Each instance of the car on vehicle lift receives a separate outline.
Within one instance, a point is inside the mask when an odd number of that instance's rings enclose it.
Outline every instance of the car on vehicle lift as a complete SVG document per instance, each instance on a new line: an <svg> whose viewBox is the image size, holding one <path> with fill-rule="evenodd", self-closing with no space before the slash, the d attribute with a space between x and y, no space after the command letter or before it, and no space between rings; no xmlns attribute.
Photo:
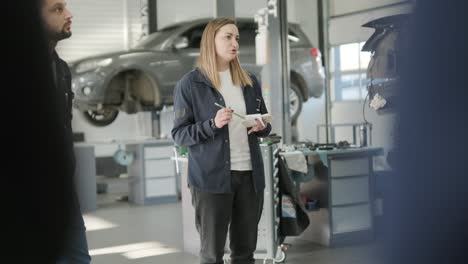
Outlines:
<svg viewBox="0 0 468 264"><path fill-rule="evenodd" d="M210 18L205 18L174 24L149 35L133 48L128 50L99 55L78 60L70 64L72 75L72 85L75 95L74 106L84 113L85 117L93 124L97 126L105 126L110 124L115 120L120 110L129 114L141 111L154 111L161 110L164 105L173 105L173 90L178 80L186 73L193 69L198 56L201 37L204 29ZM307 101L310 97L321 97L325 84L325 73L322 64L320 51L312 45L298 24L290 23L288 36L290 49L291 86L289 99L291 120L294 122L301 111L303 102ZM239 18L236 22L240 33L239 48L239 59L244 68L259 77L261 68L255 64L255 40L257 25L253 19Z"/></svg>

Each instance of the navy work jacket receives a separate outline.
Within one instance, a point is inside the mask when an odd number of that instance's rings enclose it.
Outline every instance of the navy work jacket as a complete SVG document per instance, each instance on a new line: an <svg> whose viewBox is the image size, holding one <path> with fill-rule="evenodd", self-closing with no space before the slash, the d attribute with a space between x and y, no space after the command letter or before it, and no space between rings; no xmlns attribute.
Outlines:
<svg viewBox="0 0 468 264"><path fill-rule="evenodd" d="M192 187L201 191L213 193L231 193L230 149L228 124L220 129L210 127L210 119L214 118L219 108L215 103L225 106L225 102L222 95L197 68L181 77L174 90L174 126L171 132L175 143L180 146L186 146L188 150L188 184ZM271 132L271 125L269 124L264 130L252 133L248 137L252 167L253 184L256 191L263 191L265 184L263 162L258 137L266 137ZM268 113L263 99L260 84L254 75L250 74L253 83L253 87L248 86L242 87L247 114Z"/></svg>

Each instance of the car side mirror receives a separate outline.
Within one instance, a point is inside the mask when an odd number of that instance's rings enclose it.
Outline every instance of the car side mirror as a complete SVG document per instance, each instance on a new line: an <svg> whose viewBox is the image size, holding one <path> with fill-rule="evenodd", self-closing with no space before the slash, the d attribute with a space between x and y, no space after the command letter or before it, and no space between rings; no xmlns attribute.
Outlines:
<svg viewBox="0 0 468 264"><path fill-rule="evenodd" d="M179 37L174 40L172 47L177 50L187 48L189 46L189 42L187 37Z"/></svg>

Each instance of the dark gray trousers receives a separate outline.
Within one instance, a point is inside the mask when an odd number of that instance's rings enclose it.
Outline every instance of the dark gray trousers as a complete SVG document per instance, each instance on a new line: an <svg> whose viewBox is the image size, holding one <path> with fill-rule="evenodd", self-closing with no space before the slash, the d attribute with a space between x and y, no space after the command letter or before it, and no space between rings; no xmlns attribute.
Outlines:
<svg viewBox="0 0 468 264"><path fill-rule="evenodd" d="M223 263L223 257L228 228L230 240L231 258L231 264L252 264L255 262L253 256L256 249L258 224L260 219L263 207L263 191L256 193L254 189L252 175L251 171L231 171L231 179L232 193L222 193L222 194L202 192L198 190L191 188L192 198L192 203L195 209L196 226L200 236L201 245L200 250L201 264L212 264Z"/></svg>

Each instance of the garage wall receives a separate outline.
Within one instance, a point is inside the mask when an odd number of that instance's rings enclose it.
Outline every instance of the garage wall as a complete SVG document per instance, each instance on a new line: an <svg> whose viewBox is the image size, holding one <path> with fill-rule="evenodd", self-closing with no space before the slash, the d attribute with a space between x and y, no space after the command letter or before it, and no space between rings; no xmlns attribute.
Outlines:
<svg viewBox="0 0 468 264"><path fill-rule="evenodd" d="M303 105L303 109L301 114L298 118L297 126L298 138L299 141L310 141L317 142L317 136L316 129L317 125L325 123L325 97L323 94L321 98L311 98ZM296 22L299 23L313 45L318 46L318 17L317 0L295 0L295 10ZM288 4L292 3L288 0Z"/></svg>
<svg viewBox="0 0 468 264"><path fill-rule="evenodd" d="M394 144L395 136L394 130L396 119L396 115L394 114L379 115L373 110L366 106L365 111L367 121L373 125L372 130L372 140L373 146L378 146L384 148L385 155L376 158L375 169L380 170L384 170L389 169L386 159L386 154ZM332 123L338 124L343 123L363 123L362 112L362 103L350 102L343 102L345 103L334 104L332 110ZM336 141L345 140L352 142L352 134L351 130L336 130Z"/></svg>
<svg viewBox="0 0 468 264"><path fill-rule="evenodd" d="M347 0L330 0L330 13L332 17L351 13L373 8L380 7L397 3L404 2L401 0L355 0L351 1Z"/></svg>
<svg viewBox="0 0 468 264"><path fill-rule="evenodd" d="M128 49L134 46L148 34L148 20L147 9L147 0L127 0L128 16L128 26L129 28L127 44L128 42Z"/></svg>
<svg viewBox="0 0 468 264"><path fill-rule="evenodd" d="M183 0L157 0L157 9L158 29L162 28L173 23L199 18L206 17L214 17L214 0L199 0L195 1Z"/></svg>
<svg viewBox="0 0 468 264"><path fill-rule="evenodd" d="M158 27L161 28L173 23L196 18L214 16L215 12L215 0L194 1L186 0L158 0ZM288 21L298 23L301 25L304 31L314 45L318 45L317 10L317 0L296 0L292 1L288 1ZM321 98L312 98L303 106L303 110L298 122L298 136L299 140L316 140L316 125L325 123L325 99L323 95ZM253 17L257 10L266 7L267 0L236 0L235 5L235 12L237 17Z"/></svg>
<svg viewBox="0 0 468 264"><path fill-rule="evenodd" d="M62 58L69 62L85 57L117 50L121 50L131 46L140 39L143 33L141 19L141 9L146 5L146 0L101 0L97 1L87 0L67 0L68 7L73 16L72 30L73 34L71 38L60 42L57 48L58 52ZM96 127L88 123L81 113L74 109L74 117L72 123L73 128L75 132L84 132L86 141L106 141L128 139L137 139L146 137L151 135L151 129L147 124L151 121L151 116L146 113L131 115L120 113L115 122L109 126L105 127Z"/></svg>
<svg viewBox="0 0 468 264"><path fill-rule="evenodd" d="M369 12L361 13L334 18L331 19L329 25L329 37L330 45L336 45L366 41L373 32L372 29L362 27L362 25L374 19L385 16L404 13L409 13L411 5L407 4L402 4L386 8L374 10ZM362 7L367 9L365 6Z"/></svg>
<svg viewBox="0 0 468 264"><path fill-rule="evenodd" d="M316 130L318 125L325 124L325 96L324 94L319 98L310 98L303 106L302 112L298 118L297 125L298 141L308 141L324 143L325 142L324 138L318 139Z"/></svg>
<svg viewBox="0 0 468 264"><path fill-rule="evenodd" d="M247 0L236 0L235 3L235 12L237 17L253 17L256 12L260 9L266 7L267 0L255 0L251 1Z"/></svg>
<svg viewBox="0 0 468 264"><path fill-rule="evenodd" d="M307 36L314 45L318 47L318 38L319 40L318 33L318 17L317 0L295 0L295 12L296 22L300 24ZM287 3L290 4L290 2Z"/></svg>
<svg viewBox="0 0 468 264"><path fill-rule="evenodd" d="M151 114L148 112L144 112L130 115L123 112L120 112L115 121L110 125L103 127L97 127L89 123L84 117L82 113L75 109L74 110L72 124L74 132L81 132L85 134L85 141L106 141L118 140L141 139L151 136L151 127L149 127L151 120Z"/></svg>
<svg viewBox="0 0 468 264"><path fill-rule="evenodd" d="M146 4L147 0L102 0L98 1L88 0L67 0L68 6L73 15L72 38L60 42L57 49L59 53L66 61L71 62L78 59L96 54L112 51L125 49L133 46L143 35L142 29L141 10ZM203 17L213 17L215 13L215 0L158 0L158 27L161 28L173 23ZM288 1L288 17L291 22L304 22L304 17L311 16L308 13L309 7L315 8L311 3L317 1L299 0L295 1ZM237 0L235 5L237 17L252 17L257 10L266 6L266 0ZM306 33L310 37L314 34L310 27L306 27Z"/></svg>
<svg viewBox="0 0 468 264"><path fill-rule="evenodd" d="M197 1L189 0L158 0L158 29L174 23L204 17L215 17L216 8L216 0L201 0ZM253 17L257 10L266 6L267 0L235 0L235 12L237 17ZM288 11L289 21L297 22L295 12L296 14L296 1L288 1ZM299 1L305 3L308 1L302 0Z"/></svg>
<svg viewBox="0 0 468 264"><path fill-rule="evenodd" d="M61 42L58 48L58 52L65 60L70 61L95 54L124 49L126 45L131 46L138 41L143 33L141 27L142 22L141 11L146 2L145 0L102 0L98 1L84 0L68 0L69 7L73 15L73 36L68 40ZM91 125L86 121L81 113L75 110L73 125L74 130L78 132L84 132L87 141L103 141L127 139L136 139L152 135L146 124L150 122L151 116L143 113L130 115L121 112L114 123L106 127L96 127ZM213 16L215 8L214 0L191 1L187 0L158 0L158 28L163 27L172 23L200 17ZM288 20L301 24L305 32L314 44L317 44L318 35L316 26L317 0L297 0L288 2ZM315 124L324 123L324 98L319 99L311 98L304 106L303 114L300 118L299 125L299 138L315 140ZM257 10L266 6L266 0L236 0L236 14L240 17L252 17ZM127 27L124 17L127 13Z"/></svg>
<svg viewBox="0 0 468 264"><path fill-rule="evenodd" d="M56 49L64 60L71 62L78 59L96 54L125 49L132 46L139 38L141 34L140 11L147 1L143 0L101 0L97 1L91 0L67 0L68 7L73 16L73 21L72 28L73 36L66 40L61 41Z"/></svg>

